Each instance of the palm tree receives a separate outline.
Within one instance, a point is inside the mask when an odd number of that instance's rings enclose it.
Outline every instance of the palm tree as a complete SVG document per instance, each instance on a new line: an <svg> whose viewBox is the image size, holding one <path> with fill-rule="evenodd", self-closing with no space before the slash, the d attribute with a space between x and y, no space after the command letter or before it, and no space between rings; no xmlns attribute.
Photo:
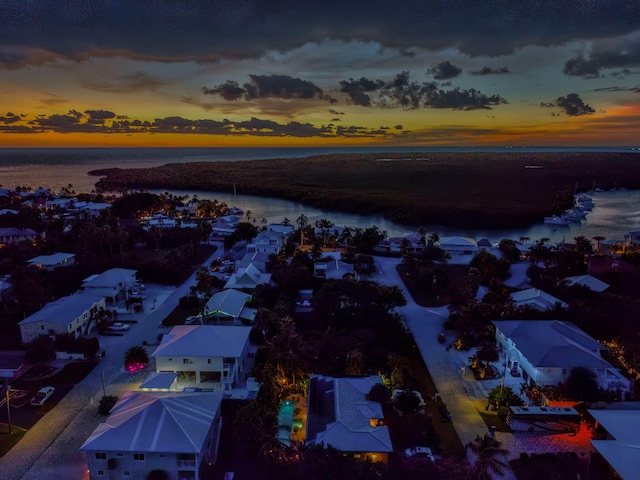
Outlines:
<svg viewBox="0 0 640 480"><path fill-rule="evenodd" d="M439 235L435 232L433 232L429 235L428 240L429 246L433 246L435 244L439 242L440 238Z"/></svg>
<svg viewBox="0 0 640 480"><path fill-rule="evenodd" d="M320 222L320 228L323 234L323 247L326 246L326 236L328 232L334 225L330 220L326 219L321 219Z"/></svg>
<svg viewBox="0 0 640 480"><path fill-rule="evenodd" d="M596 249L598 253L600 253L600 249L601 241L605 240L605 237L598 235L591 238L597 242L597 244Z"/></svg>
<svg viewBox="0 0 640 480"><path fill-rule="evenodd" d="M297 217L296 222L300 231L301 238L300 241L300 245L304 245L304 230L308 224L308 218L302 213Z"/></svg>
<svg viewBox="0 0 640 480"><path fill-rule="evenodd" d="M149 356L147 351L144 347L138 346L134 346L125 351L124 361L126 369L132 371L142 368L148 364L149 360Z"/></svg>
<svg viewBox="0 0 640 480"><path fill-rule="evenodd" d="M498 455L507 456L509 452L505 449L500 449L500 443L489 434L485 434L483 437L477 436L475 440L468 443L465 447L465 451L470 451L477 457L472 467L469 477L470 480L489 480L493 479L492 472L500 476L504 473L505 469L508 468L508 463L497 458Z"/></svg>

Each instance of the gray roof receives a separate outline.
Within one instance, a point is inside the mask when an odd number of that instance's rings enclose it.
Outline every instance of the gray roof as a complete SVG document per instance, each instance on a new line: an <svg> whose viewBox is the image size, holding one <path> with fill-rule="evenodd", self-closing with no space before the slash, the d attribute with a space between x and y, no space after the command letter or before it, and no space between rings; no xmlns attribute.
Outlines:
<svg viewBox="0 0 640 480"><path fill-rule="evenodd" d="M174 356L203 357L228 357L239 358L249 341L250 326L197 325L178 325L173 327L169 333L164 335L160 344L152 354L152 357L170 357Z"/></svg>
<svg viewBox="0 0 640 480"><path fill-rule="evenodd" d="M72 295L55 300L57 301L47 303L43 308L19 322L19 325L42 321L50 323L57 323L65 326L88 310L95 304L101 301L105 297L89 292L79 292Z"/></svg>
<svg viewBox="0 0 640 480"><path fill-rule="evenodd" d="M587 410L614 439L606 440L591 440L592 444L595 448L622 478L626 479L637 478L640 467L640 425L640 410Z"/></svg>
<svg viewBox="0 0 640 480"><path fill-rule="evenodd" d="M172 453L198 453L204 449L208 433L219 409L222 398L222 393L133 392L127 391L120 399L113 408L109 417L97 427L81 447L85 451L167 452Z"/></svg>
<svg viewBox="0 0 640 480"><path fill-rule="evenodd" d="M271 278L271 274L262 273L257 267L250 263L246 268L240 270L236 273L232 275L225 285L225 288L239 288L252 289L256 287L257 285L270 282Z"/></svg>
<svg viewBox="0 0 640 480"><path fill-rule="evenodd" d="M52 266L56 265L73 258L77 255L76 254L59 252L54 254L48 255L43 255L32 258L27 261L28 263L33 264L39 264L48 266Z"/></svg>
<svg viewBox="0 0 640 480"><path fill-rule="evenodd" d="M506 320L493 322L497 329L514 342L515 346L528 361L536 368L548 367L563 368L571 368L575 366L581 366L589 368L614 368L599 356L599 351L605 347L588 335L572 323L555 320Z"/></svg>
<svg viewBox="0 0 640 480"><path fill-rule="evenodd" d="M211 315L220 315L229 316L234 318L238 318L245 304L252 296L237 290L229 289L214 294L205 306L205 313Z"/></svg>
<svg viewBox="0 0 640 480"><path fill-rule="evenodd" d="M342 451L349 452L392 452L393 448L387 426L371 426L370 419L384 419L381 403L368 400L366 397L373 385L383 382L380 376L337 378L315 375L310 378L309 395L309 404L307 430L309 443L330 445Z"/></svg>
<svg viewBox="0 0 640 480"><path fill-rule="evenodd" d="M137 270L118 268L113 268L99 274L92 276L84 280L83 286L88 287L112 287L122 283L127 284L133 275L135 277Z"/></svg>
<svg viewBox="0 0 640 480"><path fill-rule="evenodd" d="M140 386L139 389L158 389L167 390L173 385L177 378L177 373L171 372L152 372Z"/></svg>
<svg viewBox="0 0 640 480"><path fill-rule="evenodd" d="M601 292L607 289L610 285L590 275L581 275L577 276L572 276L565 279L569 285L581 285L586 287L590 289L595 292Z"/></svg>
<svg viewBox="0 0 640 480"><path fill-rule="evenodd" d="M511 298L517 306L529 306L541 310L549 310L553 308L558 304L565 309L569 306L566 303L555 297L541 290L534 288L530 288L524 290L518 291L511 294Z"/></svg>

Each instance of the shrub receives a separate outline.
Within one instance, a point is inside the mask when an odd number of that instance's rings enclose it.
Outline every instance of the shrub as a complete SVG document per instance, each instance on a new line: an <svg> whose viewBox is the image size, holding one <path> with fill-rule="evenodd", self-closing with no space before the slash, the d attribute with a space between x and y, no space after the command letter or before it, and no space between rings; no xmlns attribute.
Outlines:
<svg viewBox="0 0 640 480"><path fill-rule="evenodd" d="M100 401L98 409L98 413L102 415L107 415L113 407L118 401L118 397L111 395L109 396L103 396Z"/></svg>

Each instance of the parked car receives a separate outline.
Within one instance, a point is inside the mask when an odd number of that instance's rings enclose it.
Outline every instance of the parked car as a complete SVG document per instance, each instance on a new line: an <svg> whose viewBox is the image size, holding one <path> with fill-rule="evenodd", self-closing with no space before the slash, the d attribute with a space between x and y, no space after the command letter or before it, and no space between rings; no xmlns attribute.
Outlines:
<svg viewBox="0 0 640 480"><path fill-rule="evenodd" d="M198 316L190 316L185 319L185 325L196 325L203 324L201 316L197 315Z"/></svg>
<svg viewBox="0 0 640 480"><path fill-rule="evenodd" d="M51 386L42 387L34 396L29 403L33 406L43 406L46 401L52 396L55 391L55 388Z"/></svg>
<svg viewBox="0 0 640 480"><path fill-rule="evenodd" d="M424 455L428 458L433 462L435 462L435 458L433 455L432 450L428 447L420 446L411 447L406 449L404 453L407 457L411 457L415 455Z"/></svg>
<svg viewBox="0 0 640 480"><path fill-rule="evenodd" d="M113 331L128 331L131 327L127 324L116 322L108 327L108 330Z"/></svg>

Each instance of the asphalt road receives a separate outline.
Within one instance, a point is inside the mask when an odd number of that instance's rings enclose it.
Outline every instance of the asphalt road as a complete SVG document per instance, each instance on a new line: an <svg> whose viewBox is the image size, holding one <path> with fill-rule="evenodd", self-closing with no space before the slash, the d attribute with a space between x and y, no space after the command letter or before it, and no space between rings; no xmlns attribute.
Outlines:
<svg viewBox="0 0 640 480"><path fill-rule="evenodd" d="M196 283L195 272L179 287L168 287L147 284L147 297L144 301L143 313L119 314L117 320L137 320L123 336L100 336L101 348L106 351L105 358L52 409L26 433L23 437L0 461L0 477L4 480L72 480L89 479L85 454L78 450L95 428L105 417L98 414L98 403L103 394L119 396L126 391L137 388L152 370L151 366L133 374L124 370L123 361L125 351L131 347L148 342L150 354L158 340L158 335L169 330L160 326L161 322L178 305L179 299L189 293L189 288ZM208 265L221 254L217 252L202 265Z"/></svg>

